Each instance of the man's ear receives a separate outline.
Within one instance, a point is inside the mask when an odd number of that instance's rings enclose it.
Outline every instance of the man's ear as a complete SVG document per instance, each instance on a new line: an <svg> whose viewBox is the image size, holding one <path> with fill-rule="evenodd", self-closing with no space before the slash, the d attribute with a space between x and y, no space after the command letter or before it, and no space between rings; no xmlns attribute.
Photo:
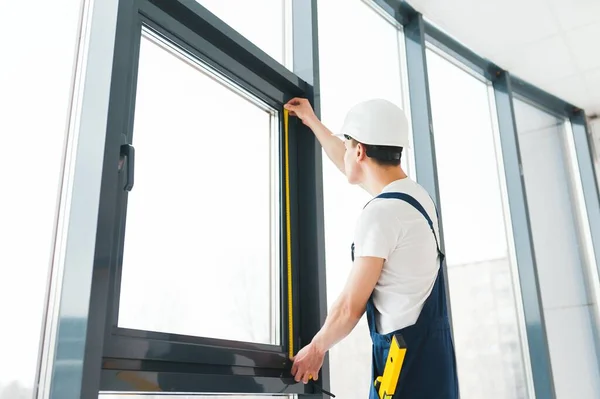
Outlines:
<svg viewBox="0 0 600 399"><path fill-rule="evenodd" d="M362 161L366 159L366 149L364 145L360 143L358 143L357 146L357 161Z"/></svg>

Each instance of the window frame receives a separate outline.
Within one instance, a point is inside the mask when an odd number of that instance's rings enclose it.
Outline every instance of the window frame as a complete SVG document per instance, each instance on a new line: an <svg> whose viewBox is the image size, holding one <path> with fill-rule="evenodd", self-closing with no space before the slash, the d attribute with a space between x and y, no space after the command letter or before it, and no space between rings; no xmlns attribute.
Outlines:
<svg viewBox="0 0 600 399"><path fill-rule="evenodd" d="M292 97L304 96L314 103L313 88L193 0L137 0L119 2L102 177L89 321L86 336L85 357L102 360L95 365L91 360L84 368L84 385L99 386L100 391L166 391L215 393L222 392L311 394L315 388L311 385L296 384L289 372L288 348L287 263L285 205L285 174L283 170L284 141L283 136L283 104ZM140 45L143 28L148 29L215 70L223 76L279 112L279 202L280 262L279 345L235 341L129 329L117 327L127 203L124 174L117 171L121 144L132 144ZM295 351L312 338L310 329L298 324L320 325L321 312L319 298L311 298L313 281L300 277L306 274L299 263L309 263L310 256L300 256L301 248L316 244L322 248L318 237L310 237L308 227L319 224L318 215L309 212L318 206L318 186L322 181L309 178L317 163L315 140L295 118L290 118L288 145L289 152L290 208L293 274L292 278L294 327L293 338ZM157 380L168 378L167 386L139 382ZM135 377L127 382L122 377L134 373ZM299 207L308 198L312 203ZM304 281L305 291L301 290L300 280Z"/></svg>
<svg viewBox="0 0 600 399"><path fill-rule="evenodd" d="M431 193L436 204L440 204L435 157L435 146L432 140L433 134L425 50L430 43L472 70L492 82L505 175L512 218L512 225L521 283L521 292L527 328L527 337L533 374L533 389L536 395L544 397L554 394L554 384L551 369L548 344L539 294L535 259L532 248L531 235L527 211L524 206L525 200L514 120L513 97L513 85L521 91L533 92L539 102L556 108L573 110L572 106L513 77L509 73L493 63L475 53L424 19L423 15L403 0L372 0L404 26L407 55L407 66L411 99L411 110L414 130L424 133L415 135L414 145L418 181ZM440 240L443 247L443 215L440 214ZM452 324L452 307L448 300L449 315ZM446 284L446 296L449 291Z"/></svg>
<svg viewBox="0 0 600 399"><path fill-rule="evenodd" d="M531 367L529 342L527 336L525 315L521 299L523 296L514 246L515 236L511 224L512 218L508 195L501 144L497 110L495 101L493 75L491 71L485 68L483 63L478 64L476 60L471 62L468 57L463 57L458 49L451 47L456 46L463 46L458 43L452 43L449 47L443 44L438 36L442 34L437 28L432 28L432 35L428 35L425 40L426 52L430 51L462 72L484 85L487 91L486 99L490 114L489 124L495 156L494 162L496 166L495 171L498 175L499 192L501 197L503 226L506 238L508 266L511 276L511 280L516 317L516 321L520 346L519 351L522 367L519 372L524 376L525 390L529 396L533 396L533 383ZM443 215L443 203L439 204L439 213ZM447 278L449 288L450 286L451 278Z"/></svg>
<svg viewBox="0 0 600 399"><path fill-rule="evenodd" d="M231 355L228 350L233 349L252 360L256 356L251 352L256 351L266 352L270 354L278 354L284 350L283 339L281 333L278 340L282 343L278 345L259 343L253 343L170 333L149 331L130 328L118 327L120 300L121 273L123 268L124 234L126 227L127 196L117 187L117 196L120 203L118 221L119 232L115 237L115 243L117 250L117 257L115 267L111 269L111 283L114 287L114 294L108 298L110 312L107 316L107 322L111 325L110 338L104 352L105 357L115 358L124 357L140 358L142 351L133 342L138 339L148 339L151 346L147 350L151 352L155 349L161 353L160 347L163 341L171 342L173 349L164 356L160 356L157 360L194 362L194 359L201 357L209 359L210 364L227 365L239 365L238 362L220 360L227 355ZM280 236L276 243L280 246L278 253L279 259L275 267L279 267L279 284L285 283L281 276L285 269L285 252L284 244L286 236ZM163 36L155 32L157 27L149 19L142 17L142 30L151 30L151 36ZM283 161L281 154L282 144L278 138L277 143L279 145L277 161L280 165L278 176L278 187L285 181L281 168ZM259 358L254 360L256 365L266 367L274 360L270 357L264 359L264 354ZM280 208L278 231L285 231L285 223L284 214ZM135 148L135 142L132 137L134 113L131 117L132 129L128 130L127 139ZM188 349L186 355L178 356L173 354L179 346L184 346ZM280 319L278 330L284 334L283 324ZM284 197L279 194L279 204L284 204ZM195 56L200 64L206 64L205 60ZM283 310L283 301L279 301L278 309ZM140 62L135 62L136 73ZM161 37L160 41L168 41L168 38ZM228 353L223 352L220 347L224 347ZM190 50L179 47L179 51ZM231 89L223 86L224 91ZM125 185L119 181L119 187ZM280 126L279 118L275 117ZM135 90L138 84L133 84Z"/></svg>

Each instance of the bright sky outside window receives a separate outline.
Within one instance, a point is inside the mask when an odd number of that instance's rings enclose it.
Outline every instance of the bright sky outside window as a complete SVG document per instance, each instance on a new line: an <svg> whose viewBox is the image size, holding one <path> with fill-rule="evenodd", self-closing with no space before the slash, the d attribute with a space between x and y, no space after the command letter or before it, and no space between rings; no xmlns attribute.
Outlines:
<svg viewBox="0 0 600 399"><path fill-rule="evenodd" d="M427 50L427 55L433 124L445 246L446 251L454 337L458 368L461 397L468 398L515 399L527 397L526 375L524 370L517 309L515 291L512 282L514 268L509 255L500 179L501 167L497 161L494 128L489 100L489 86L431 50Z"/></svg>
<svg viewBox="0 0 600 399"><path fill-rule="evenodd" d="M403 74L404 65L403 56L404 39L396 25L392 24L362 0L345 0L343 4L343 18L339 18L341 1L318 1L321 101L322 121L335 133L339 132L346 112L356 103L373 98L384 98L402 107L404 95ZM350 186L345 178L323 153L324 202L328 303L332 304L343 287L351 267L350 250L356 221L361 210L370 198L369 194L357 186ZM331 390L341 397L367 397L371 372L371 343L364 317L353 332L343 341L330 351ZM411 152L403 152L403 165L406 169ZM409 168L409 175L415 176Z"/></svg>
<svg viewBox="0 0 600 399"><path fill-rule="evenodd" d="M76 50L81 0L58 0L54 1L12 2L0 1L0 40L5 57L0 65L0 178L4 193L0 208L0 317L3 321L0 337L0 399L10 399L23 397L31 398L34 386L53 243L69 107Z"/></svg>
<svg viewBox="0 0 600 399"><path fill-rule="evenodd" d="M593 331L592 304L593 300L586 288L584 272L584 257L585 245L576 214L575 188L569 168L568 149L566 139L565 119L556 117L517 98L514 103L524 181L543 306L550 353L557 396L595 397L600 389L596 355L593 349L595 342ZM572 342L567 353L559 343L568 341ZM570 364L569 369L563 368L563 364Z"/></svg>
<svg viewBox="0 0 600 399"><path fill-rule="evenodd" d="M136 184L128 199L119 320L119 327L270 344L279 344L279 238L277 202L279 162L274 153L278 147L275 112L235 92L231 87L209 75L200 64L175 55L146 34L142 39L137 89L133 143L136 149Z"/></svg>
<svg viewBox="0 0 600 399"><path fill-rule="evenodd" d="M285 25L286 21L291 26L290 13L286 8L291 7L291 0L195 0L198 2L277 61L291 69L286 58L286 46L291 46L291 38Z"/></svg>

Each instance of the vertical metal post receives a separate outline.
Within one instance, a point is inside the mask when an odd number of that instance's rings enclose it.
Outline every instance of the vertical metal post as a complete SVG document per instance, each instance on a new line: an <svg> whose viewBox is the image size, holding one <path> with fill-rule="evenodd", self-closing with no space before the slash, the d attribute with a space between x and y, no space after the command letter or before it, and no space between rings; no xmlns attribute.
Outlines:
<svg viewBox="0 0 600 399"><path fill-rule="evenodd" d="M95 253L101 181L104 153L118 6L119 0L85 1L70 114L69 135L62 186L57 237L53 257L53 274L43 341L42 358L39 375L38 399L64 399L97 398L100 378L99 372L93 378L95 384L84 387L83 379L89 365L99 364L102 353L92 359L86 351L86 336L90 320L98 316L89 310Z"/></svg>
<svg viewBox="0 0 600 399"><path fill-rule="evenodd" d="M404 28L409 89L411 117L413 132L413 141L416 169L419 183L427 190L433 199L439 211L440 246L444 249L442 214L439 191L434 138L426 55L425 30L424 21L422 15L416 12L408 17L408 21ZM444 267L445 292L447 300L448 312L451 326L452 322L447 267Z"/></svg>
<svg viewBox="0 0 600 399"><path fill-rule="evenodd" d="M301 309L299 322L300 346L306 345L319 330L324 322L327 314L327 300L326 281L323 186L322 153L320 144L304 125L298 122L296 142L298 146L297 151L303 155L298 157L297 170L299 186L297 191L299 204L298 228L300 239L300 260L299 275L300 291L299 300ZM313 105L316 114L320 117L318 37L317 0L292 1L293 37L293 72L310 85L308 96ZM328 357L326 357L321 372L320 385L328 391L330 383Z"/></svg>
<svg viewBox="0 0 600 399"><path fill-rule="evenodd" d="M292 11L292 19L293 29L292 33L293 49L293 72L302 79L311 85L315 88L319 88L319 70L318 47L318 30L317 7L317 0L310 0L301 2L291 1Z"/></svg>
<svg viewBox="0 0 600 399"><path fill-rule="evenodd" d="M593 139L588 129L585 113L581 110L576 110L570 117L570 124L566 126L567 141L569 149L571 172L571 178L573 182L573 200L579 225L581 255L582 255L585 283L587 288L590 313L596 353L597 363L600 364L600 228L600 203L597 177L593 157Z"/></svg>
<svg viewBox="0 0 600 399"><path fill-rule="evenodd" d="M591 147L591 138L587 128L585 114L581 111L571 116L570 120L577 159L577 164L582 185L584 199L593 246L598 274L600 274L600 204L598 182L593 162Z"/></svg>
<svg viewBox="0 0 600 399"><path fill-rule="evenodd" d="M510 208L511 219L524 312L535 394L537 398L555 398L554 386L540 290L532 237L518 141L510 77L507 72L503 72L493 83L498 119L498 125L506 178L508 199Z"/></svg>

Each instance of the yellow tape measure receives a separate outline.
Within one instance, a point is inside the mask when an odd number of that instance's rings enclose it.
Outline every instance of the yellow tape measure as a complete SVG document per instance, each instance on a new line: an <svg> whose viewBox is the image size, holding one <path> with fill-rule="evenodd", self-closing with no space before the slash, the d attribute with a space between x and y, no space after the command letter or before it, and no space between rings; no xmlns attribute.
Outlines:
<svg viewBox="0 0 600 399"><path fill-rule="evenodd" d="M292 278L292 258L291 235L291 222L290 199L290 191L289 152L289 113L287 109L284 109L284 133L285 155L285 170L286 176L285 180L286 190L285 192L286 196L286 225L287 253L287 284L288 306L288 338L289 350L288 354L290 360L294 355L294 339L293 316L293 301ZM314 379L311 374L308 379Z"/></svg>
<svg viewBox="0 0 600 399"><path fill-rule="evenodd" d="M289 113L287 109L284 109L284 129L285 151L285 170L286 176L285 180L286 190L286 225L287 251L287 263L288 313L288 325L289 353L288 353L290 360L294 355L294 339L293 316L293 301L292 278L291 223L290 200L290 190L289 153Z"/></svg>

